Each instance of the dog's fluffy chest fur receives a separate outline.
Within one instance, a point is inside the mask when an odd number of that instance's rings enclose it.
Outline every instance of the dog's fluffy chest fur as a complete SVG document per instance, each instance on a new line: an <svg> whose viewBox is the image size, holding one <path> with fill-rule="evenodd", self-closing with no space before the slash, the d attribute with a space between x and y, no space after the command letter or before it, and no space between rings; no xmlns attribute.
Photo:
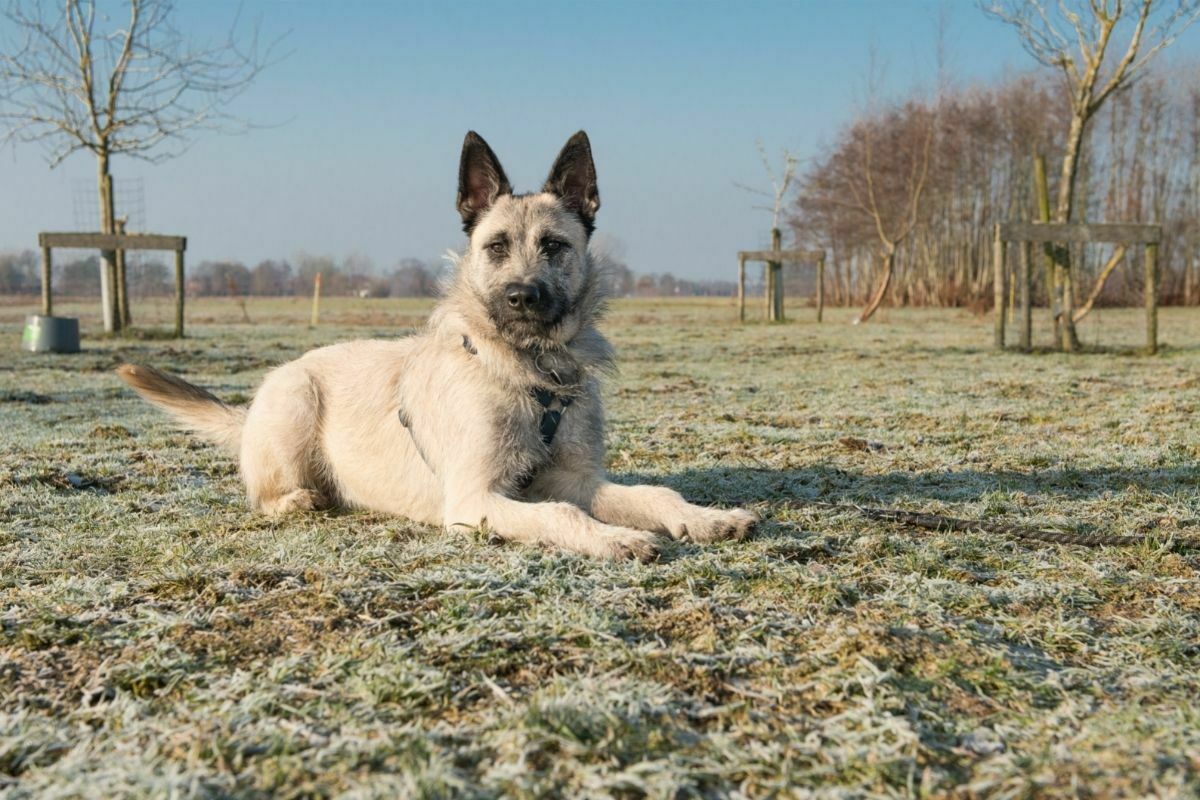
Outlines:
<svg viewBox="0 0 1200 800"><path fill-rule="evenodd" d="M458 386L447 384L447 394L454 394L470 385L470 395L488 399L473 412L482 415L492 446L487 455L495 488L512 495L522 492L563 450L578 451L585 442L589 448L602 431L599 383L589 366L567 348L553 352L526 353L497 340L477 340L463 334L460 351L454 345L458 335L453 328L449 331L434 331L432 338L440 349L449 349L438 362L450 367L451 373L441 376L441 380L461 382Z"/></svg>

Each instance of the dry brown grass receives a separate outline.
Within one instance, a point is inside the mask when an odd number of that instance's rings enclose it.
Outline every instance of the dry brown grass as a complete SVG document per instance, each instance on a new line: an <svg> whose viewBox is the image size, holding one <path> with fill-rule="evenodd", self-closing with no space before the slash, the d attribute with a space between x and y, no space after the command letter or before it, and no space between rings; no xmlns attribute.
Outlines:
<svg viewBox="0 0 1200 800"><path fill-rule="evenodd" d="M89 339L80 356L32 356L16 351L21 306L0 308L0 479L0 789L10 796L570 796L574 797L1195 796L1200 790L1200 557L1160 545L1200 530L1198 319L1193 311L1166 309L1161 357L1136 356L1140 316L1106 309L1090 316L1084 342L1113 349L1080 355L992 353L988 320L953 311L885 312L879 323L853 329L837 310L827 324L733 325L731 305L700 301L618 303L608 328L620 348L622 372L610 388L610 468L623 480L660 480L701 501L752 500L768 517L752 540L706 548L674 544L657 564L603 564L362 513L306 514L271 522L244 510L234 463L177 431L119 386L109 370L129 357L181 372L228 398L246 400L266 368L316 345L356 335L391 335L423 314L420 302L331 300L325 319L338 323L309 331L304 301L249 301L253 325L233 324L241 310L218 301L195 304L193 337L183 341ZM783 498L858 502L1059 526L1150 534L1152 542L1135 548L1038 547L980 534L926 534L823 509L782 510Z"/></svg>

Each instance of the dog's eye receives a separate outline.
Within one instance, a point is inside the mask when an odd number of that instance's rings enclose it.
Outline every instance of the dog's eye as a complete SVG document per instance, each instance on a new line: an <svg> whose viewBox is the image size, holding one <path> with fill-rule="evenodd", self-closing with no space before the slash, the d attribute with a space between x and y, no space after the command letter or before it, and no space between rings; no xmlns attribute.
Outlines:
<svg viewBox="0 0 1200 800"><path fill-rule="evenodd" d="M506 255L508 251L508 244L503 241L497 241L489 244L486 249L492 256L502 257Z"/></svg>
<svg viewBox="0 0 1200 800"><path fill-rule="evenodd" d="M567 247L566 243L558 240L548 239L542 242L541 246L544 253L548 256L553 257Z"/></svg>

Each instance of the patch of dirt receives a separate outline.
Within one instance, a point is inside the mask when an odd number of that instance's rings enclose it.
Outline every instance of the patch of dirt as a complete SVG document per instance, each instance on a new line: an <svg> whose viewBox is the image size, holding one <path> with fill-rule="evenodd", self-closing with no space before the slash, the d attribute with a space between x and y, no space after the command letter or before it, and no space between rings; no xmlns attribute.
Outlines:
<svg viewBox="0 0 1200 800"><path fill-rule="evenodd" d="M61 715L79 706L105 655L93 644L48 647L44 649L27 649L19 647L0 648L0 706L9 712L26 709Z"/></svg>
<svg viewBox="0 0 1200 800"><path fill-rule="evenodd" d="M89 435L91 438L105 440L125 440L135 438L135 434L124 426L117 424L102 424L93 428Z"/></svg>
<svg viewBox="0 0 1200 800"><path fill-rule="evenodd" d="M41 405L55 402L52 397L30 391L22 390L7 390L0 390L0 403L20 403L34 405Z"/></svg>

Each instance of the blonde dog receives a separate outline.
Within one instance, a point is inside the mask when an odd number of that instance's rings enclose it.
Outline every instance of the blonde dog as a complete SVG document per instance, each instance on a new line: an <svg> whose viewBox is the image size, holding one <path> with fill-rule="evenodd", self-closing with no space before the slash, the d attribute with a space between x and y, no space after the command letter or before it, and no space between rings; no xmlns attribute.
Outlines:
<svg viewBox="0 0 1200 800"><path fill-rule="evenodd" d="M697 507L669 488L611 483L603 471L604 418L599 382L612 365L612 348L595 326L604 308L601 261L588 247L600 203L589 139L581 130L564 145L541 192L516 196L490 146L474 132L467 134L462 151L457 204L470 242L424 332L399 340L359 340L318 349L269 372L248 408L231 407L204 390L153 368L126 364L118 375L148 401L168 411L182 426L237 455L251 506L270 515L337 506L376 510L436 525L482 527L507 540L551 545L596 557L650 559L658 552L658 534L699 542L743 537L757 520L750 512Z"/></svg>

